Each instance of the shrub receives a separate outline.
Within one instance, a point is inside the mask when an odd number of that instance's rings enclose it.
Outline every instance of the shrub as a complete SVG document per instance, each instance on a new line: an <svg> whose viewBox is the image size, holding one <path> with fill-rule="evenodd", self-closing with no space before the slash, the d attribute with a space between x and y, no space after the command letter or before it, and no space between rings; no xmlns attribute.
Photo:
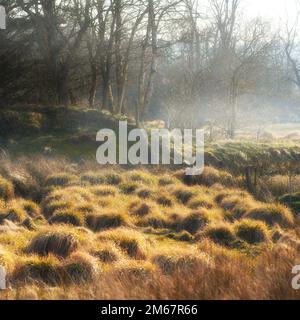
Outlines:
<svg viewBox="0 0 300 320"><path fill-rule="evenodd" d="M56 174L49 176L46 180L46 186L50 187L52 186L56 187L60 187L69 185L73 182L76 181L77 177L74 175L66 173L59 173L61 174Z"/></svg>
<svg viewBox="0 0 300 320"><path fill-rule="evenodd" d="M26 252L29 253L37 254L41 256L45 256L51 254L64 258L68 256L77 249L78 245L78 240L73 233L68 232L64 230L59 231L55 231L51 232L40 233L32 239L27 247Z"/></svg>
<svg viewBox="0 0 300 320"><path fill-rule="evenodd" d="M13 273L12 277L13 281L20 282L41 282L48 285L53 286L61 285L62 281L60 271L59 261L55 257L51 256L43 257L44 258L34 256L25 259L18 265Z"/></svg>
<svg viewBox="0 0 300 320"><path fill-rule="evenodd" d="M265 242L268 238L268 231L267 227L263 222L257 221L246 220L242 220L236 224L235 229L236 235L241 239L249 243L250 244L257 244L263 242Z"/></svg>
<svg viewBox="0 0 300 320"><path fill-rule="evenodd" d="M177 188L173 193L174 195L177 199L179 201L183 204L187 204L190 200L195 194L193 191L187 188Z"/></svg>
<svg viewBox="0 0 300 320"><path fill-rule="evenodd" d="M64 264L63 268L65 275L66 282L69 283L69 282L78 284L79 283L84 283L92 281L96 277L97 273L97 264L94 258L87 254L77 252L77 253L72 254Z"/></svg>
<svg viewBox="0 0 300 320"><path fill-rule="evenodd" d="M92 230L96 232L108 229L119 228L117 227L125 226L127 225L127 221L124 215L120 214L115 214L110 214L90 215L87 216L86 221L88 227Z"/></svg>
<svg viewBox="0 0 300 320"><path fill-rule="evenodd" d="M81 213L71 210L64 210L62 211L56 211L54 215L49 219L49 223L54 224L68 224L76 226L82 226L84 223L84 219Z"/></svg>
<svg viewBox="0 0 300 320"><path fill-rule="evenodd" d="M208 224L209 220L207 212L204 210L200 211L197 211L190 214L182 220L180 224L180 228L187 231L192 234L194 234L205 227Z"/></svg>
<svg viewBox="0 0 300 320"><path fill-rule="evenodd" d="M228 246L229 247L233 245L233 243L236 239L233 231L231 226L228 224L223 223L225 224L222 224L210 226L205 230L204 235L208 237L210 239L217 244L224 246Z"/></svg>
<svg viewBox="0 0 300 320"><path fill-rule="evenodd" d="M14 194L14 190L13 185L12 183L5 179L1 176L0 177L0 198L4 200L4 201L8 201L9 199L13 198Z"/></svg>
<svg viewBox="0 0 300 320"><path fill-rule="evenodd" d="M259 207L253 209L248 212L245 217L249 219L258 220L265 222L268 226L273 226L277 224L283 227L288 227L293 225L294 223L294 218L292 214L289 209L281 205L277 204L270 204L268 205L263 205Z"/></svg>

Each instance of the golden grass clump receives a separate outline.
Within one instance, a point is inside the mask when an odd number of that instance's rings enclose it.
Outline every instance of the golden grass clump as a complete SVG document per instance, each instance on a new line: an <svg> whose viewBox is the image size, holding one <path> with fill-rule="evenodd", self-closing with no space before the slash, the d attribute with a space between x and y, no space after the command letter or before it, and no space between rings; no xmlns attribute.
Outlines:
<svg viewBox="0 0 300 320"><path fill-rule="evenodd" d="M14 268L16 262L18 258L11 252L5 249L0 246L0 266L1 266L5 267L6 271L10 273Z"/></svg>
<svg viewBox="0 0 300 320"><path fill-rule="evenodd" d="M112 186L94 186L96 187L92 187L89 189L95 196L100 197L115 196L117 194L117 190L116 187Z"/></svg>
<svg viewBox="0 0 300 320"><path fill-rule="evenodd" d="M21 222L25 219L27 218L27 213L20 204L17 200L12 200L12 201L8 203L6 207L2 208L0 212L0 224L5 220L9 220L13 222Z"/></svg>
<svg viewBox="0 0 300 320"><path fill-rule="evenodd" d="M217 183L219 183L226 186L234 186L235 184L234 178L232 175L225 171L219 170L215 168L211 167L205 167L203 172L202 174L197 176L193 176L183 175L182 178L183 182L188 185L203 185L211 187L212 186Z"/></svg>
<svg viewBox="0 0 300 320"><path fill-rule="evenodd" d="M176 184L179 182L176 178L172 177L166 175L166 176L161 177L158 181L158 185L163 187Z"/></svg>
<svg viewBox="0 0 300 320"><path fill-rule="evenodd" d="M95 196L87 189L76 186L64 188L52 191L48 196L46 196L41 205L43 214L46 218L50 218L56 211L71 210L75 210L80 206L88 204L93 204L95 201Z"/></svg>
<svg viewBox="0 0 300 320"><path fill-rule="evenodd" d="M156 200L157 204L158 204L164 207L172 207L174 205L174 201L172 197L167 194L158 194L156 198Z"/></svg>
<svg viewBox="0 0 300 320"><path fill-rule="evenodd" d="M131 171L126 174L126 178L130 181L146 184L148 185L154 183L156 179L154 178L156 177L150 174L146 171L138 170L133 170L135 171Z"/></svg>
<svg viewBox="0 0 300 320"><path fill-rule="evenodd" d="M80 252L76 252L69 257L64 263L62 267L64 274L64 278L66 283L73 283L77 284L90 282L95 279L98 273L99 267L95 258L91 256L86 253Z"/></svg>
<svg viewBox="0 0 300 320"><path fill-rule="evenodd" d="M186 242L190 242L194 241L194 236L187 231L185 230L184 230L179 233L174 235L173 238L174 239L180 241Z"/></svg>
<svg viewBox="0 0 300 320"><path fill-rule="evenodd" d="M134 259L140 260L144 260L146 257L145 248L146 250L146 241L142 234L138 232L129 229L123 228L119 228L114 230L104 232L99 235L98 239L105 241L109 240L114 242L125 254Z"/></svg>
<svg viewBox="0 0 300 320"><path fill-rule="evenodd" d="M59 201L48 202L50 203L43 204L43 213L46 218L50 218L56 211L69 210L71 210L73 206L72 202L71 201L61 200L57 200Z"/></svg>
<svg viewBox="0 0 300 320"><path fill-rule="evenodd" d="M173 192L173 194L177 199L179 201L183 204L186 204L195 196L195 192L191 189L183 186L179 188L176 188Z"/></svg>
<svg viewBox="0 0 300 320"><path fill-rule="evenodd" d="M118 173L114 172L109 172L105 174L104 175L105 179L105 183L109 185L117 185L121 184L123 179L122 180L122 176Z"/></svg>
<svg viewBox="0 0 300 320"><path fill-rule="evenodd" d="M122 279L131 279L136 282L136 279L149 279L151 276L156 270L156 268L154 264L148 261L134 260L119 260L114 267L113 272L118 277Z"/></svg>
<svg viewBox="0 0 300 320"><path fill-rule="evenodd" d="M278 204L266 204L255 208L249 211L248 212L245 216L246 218L255 220L259 220L265 222L267 225L272 226L278 225L282 227L290 227L294 225L294 217L291 211L286 207L282 205Z"/></svg>
<svg viewBox="0 0 300 320"><path fill-rule="evenodd" d="M120 185L120 188L121 192L127 195L129 195L134 194L137 189L138 189L139 185L138 183L134 182L126 182L128 183L124 183Z"/></svg>
<svg viewBox="0 0 300 320"><path fill-rule="evenodd" d="M205 269L213 267L213 262L211 258L206 254L201 252L197 252L193 250L179 249L174 251L168 250L162 250L162 252L154 255L152 258L153 263L157 265L163 273L170 275L175 274L173 273L178 273L182 275L183 272L190 272L196 269L200 269L205 270Z"/></svg>
<svg viewBox="0 0 300 320"><path fill-rule="evenodd" d="M267 227L263 222L259 221L255 221L251 220L243 219L236 224L234 228L235 228L236 236L242 240L247 242L250 244L257 244L268 241L269 236L269 231Z"/></svg>
<svg viewBox="0 0 300 320"><path fill-rule="evenodd" d="M234 232L234 231L231 225L227 223L218 223L220 224L210 225L204 230L204 236L210 239L211 240L215 243L219 245L227 247L231 247L236 239Z"/></svg>
<svg viewBox="0 0 300 320"><path fill-rule="evenodd" d="M143 217L149 215L150 213L154 214L159 212L157 207L156 204L149 201L147 202L143 202L139 200L135 201L130 202L128 208L128 212L130 215L134 215L138 217Z"/></svg>
<svg viewBox="0 0 300 320"><path fill-rule="evenodd" d="M102 263L111 264L123 258L122 251L118 248L117 248L115 244L110 242L102 242L98 244L97 244L96 248L93 249L92 254L94 256Z"/></svg>
<svg viewBox="0 0 300 320"><path fill-rule="evenodd" d="M38 234L31 240L26 249L26 252L30 254L36 254L40 256L46 256L50 254L55 255L59 257L65 258L68 256L78 248L79 243L78 239L75 234L68 231L64 229L59 229L61 230L55 231L41 232Z"/></svg>
<svg viewBox="0 0 300 320"><path fill-rule="evenodd" d="M14 188L12 183L6 179L1 176L0 177L0 199L3 199L4 201L8 201L8 200L13 198L14 194Z"/></svg>
<svg viewBox="0 0 300 320"><path fill-rule="evenodd" d="M77 176L72 174L66 173L57 173L59 174L54 174L47 177L46 182L46 186L49 187L61 187L70 185L76 181L77 180Z"/></svg>
<svg viewBox="0 0 300 320"><path fill-rule="evenodd" d="M83 184L96 185L100 185L105 183L105 178L103 174L102 173L88 172L81 176L81 182L85 183Z"/></svg>
<svg viewBox="0 0 300 320"><path fill-rule="evenodd" d="M32 218L36 218L36 217L40 216L41 212L39 205L32 201L28 200L19 200L20 204L22 207L26 212L28 216Z"/></svg>
<svg viewBox="0 0 300 320"><path fill-rule="evenodd" d="M64 210L60 211L55 211L54 215L49 219L49 223L52 224L69 224L75 226L83 226L85 221L84 220L82 213L76 211L70 210Z"/></svg>
<svg viewBox="0 0 300 320"><path fill-rule="evenodd" d="M145 187L140 187L142 188L138 188L136 191L137 196L142 199L147 199L151 197L153 193L153 190L149 188Z"/></svg>
<svg viewBox="0 0 300 320"><path fill-rule="evenodd" d="M245 198L241 198L240 196L236 195L232 194L234 195L230 195L223 197L224 198L220 201L219 205L222 209L226 211L226 218L232 221L240 219L251 209L255 207L256 203L254 200L249 197Z"/></svg>
<svg viewBox="0 0 300 320"><path fill-rule="evenodd" d="M104 214L91 214L86 217L86 223L89 228L95 232L104 231L102 230L113 229L118 228L122 226L127 226L128 224L127 218L124 214L114 213L108 213Z"/></svg>
<svg viewBox="0 0 300 320"><path fill-rule="evenodd" d="M191 234L195 234L204 228L209 222L209 216L208 212L204 209L196 211L195 211L191 213L182 219L179 224L179 229L188 231Z"/></svg>
<svg viewBox="0 0 300 320"><path fill-rule="evenodd" d="M151 227L155 229L162 229L170 227L171 225L169 218L164 214L160 212L157 212L153 213L141 218L138 222L138 226L147 227Z"/></svg>
<svg viewBox="0 0 300 320"><path fill-rule="evenodd" d="M193 209L197 209L202 208L210 209L214 207L214 202L210 195L202 194L204 195L199 195L196 197L190 200L188 204L189 208Z"/></svg>
<svg viewBox="0 0 300 320"><path fill-rule="evenodd" d="M60 264L58 259L53 256L49 255L46 257L32 256L23 258L17 265L11 276L13 282L20 283L18 282L27 283L35 282L42 283L52 286L62 285L62 279L60 269Z"/></svg>

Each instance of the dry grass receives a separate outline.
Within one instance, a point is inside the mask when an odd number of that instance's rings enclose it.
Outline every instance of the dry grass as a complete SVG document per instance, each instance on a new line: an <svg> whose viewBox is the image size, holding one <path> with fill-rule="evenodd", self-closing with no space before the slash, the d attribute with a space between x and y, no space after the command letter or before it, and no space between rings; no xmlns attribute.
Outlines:
<svg viewBox="0 0 300 320"><path fill-rule="evenodd" d="M34 167L26 157L15 162L7 158L0 158L0 264L7 268L10 291L0 293L0 299L210 299L299 299L299 293L291 289L291 268L299 262L300 232L298 221L284 205L259 202L244 190L238 188L239 180L224 171L207 168L202 176L188 181L182 177L182 172L150 172L144 169L123 172L120 168L99 170L87 163L73 165L61 159L36 158Z"/></svg>

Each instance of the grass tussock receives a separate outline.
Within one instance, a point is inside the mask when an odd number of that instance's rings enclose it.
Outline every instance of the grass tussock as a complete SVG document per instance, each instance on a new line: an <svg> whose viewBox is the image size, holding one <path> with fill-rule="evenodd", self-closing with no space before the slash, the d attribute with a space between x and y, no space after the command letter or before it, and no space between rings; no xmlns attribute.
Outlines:
<svg viewBox="0 0 300 320"><path fill-rule="evenodd" d="M7 269L10 291L0 293L0 298L75 299L79 298L92 299L271 299L300 298L299 293L290 289L291 267L298 264L300 241L299 221L295 207L287 208L292 203L296 206L300 197L296 192L279 198L285 205L261 202L242 188L241 178L211 167L205 169L203 175L188 181L183 178L182 173L158 169L152 172L145 169L126 171L119 168L104 170L84 162L73 165L66 160L42 157L35 159L35 164L25 158L15 161L0 156L0 262ZM286 183L277 177L277 183Z"/></svg>
<svg viewBox="0 0 300 320"><path fill-rule="evenodd" d="M242 240L247 242L250 244L258 244L264 242L266 242L269 238L269 231L267 227L263 222L257 221L245 220L241 220L243 221L238 222L235 227L236 236Z"/></svg>
<svg viewBox="0 0 300 320"><path fill-rule="evenodd" d="M75 234L67 231L68 230L61 229L60 231L56 231L44 232L40 233L33 238L28 245L25 251L30 254L36 254L40 256L46 256L50 254L55 255L59 257L65 258L77 249L79 244Z"/></svg>
<svg viewBox="0 0 300 320"><path fill-rule="evenodd" d="M294 223L294 219L293 215L290 210L286 207L282 205L276 204L271 204L267 205L263 205L255 208L249 211L246 215L247 219L259 220L265 222L267 225L272 226L278 225L284 227L291 227Z"/></svg>
<svg viewBox="0 0 300 320"><path fill-rule="evenodd" d="M1 176L0 177L0 199L4 199L2 200L7 201L12 198L13 198L14 194L14 188L12 183L6 179Z"/></svg>
<svg viewBox="0 0 300 320"><path fill-rule="evenodd" d="M125 215L112 213L109 213L105 214L88 215L86 219L86 223L89 228L95 232L103 231L103 230L119 228L119 227L128 225L128 222Z"/></svg>
<svg viewBox="0 0 300 320"><path fill-rule="evenodd" d="M204 236L208 238L214 242L215 243L219 245L227 247L231 247L235 241L236 239L235 234L233 228L230 224L226 223L222 223L222 224L208 226L204 232Z"/></svg>

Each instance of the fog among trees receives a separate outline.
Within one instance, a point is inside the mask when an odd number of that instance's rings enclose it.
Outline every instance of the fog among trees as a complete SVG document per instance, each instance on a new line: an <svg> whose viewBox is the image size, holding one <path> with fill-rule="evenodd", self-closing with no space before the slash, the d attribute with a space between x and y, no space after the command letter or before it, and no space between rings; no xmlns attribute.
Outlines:
<svg viewBox="0 0 300 320"><path fill-rule="evenodd" d="M134 117L138 124L144 120L163 119L168 127L198 127L209 124L222 130L227 137L234 138L239 127L251 123L262 126L265 122L298 121L300 96L299 25L298 18L282 20L278 30L268 21L261 18L249 18L246 13L247 7L243 0L209 0L205 1L191 0L60 0L10 0L0 2L7 9L7 30L0 30L0 107L12 104L29 104L53 106L67 106L80 105L114 114Z"/></svg>

